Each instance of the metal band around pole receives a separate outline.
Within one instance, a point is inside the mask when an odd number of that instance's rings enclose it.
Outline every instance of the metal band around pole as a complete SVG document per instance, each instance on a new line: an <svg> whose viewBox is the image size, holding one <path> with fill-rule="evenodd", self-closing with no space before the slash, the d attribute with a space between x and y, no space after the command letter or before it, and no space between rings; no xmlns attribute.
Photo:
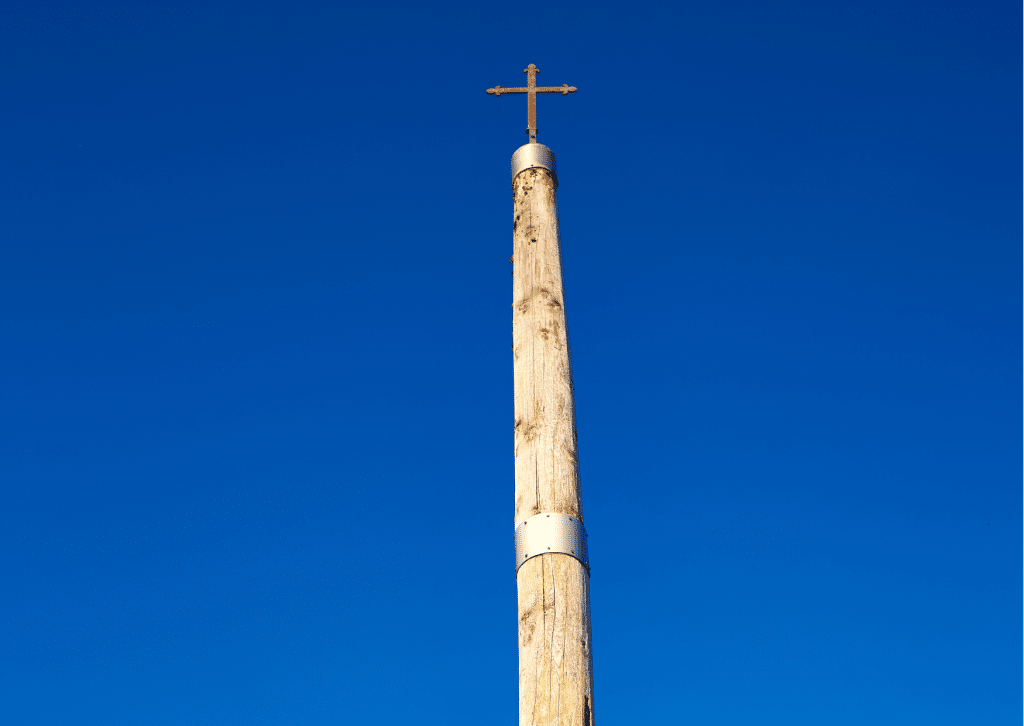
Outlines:
<svg viewBox="0 0 1024 726"><path fill-rule="evenodd" d="M529 518L515 530L516 572L527 560L540 555L558 553L570 555L582 563L589 575L589 563L587 545L587 535L582 522L572 516L558 513L540 513Z"/></svg>
<svg viewBox="0 0 1024 726"><path fill-rule="evenodd" d="M542 168L550 171L557 189L557 180L555 156L552 150L543 144L535 143L530 143L522 146L514 152L511 161L511 169L513 181L520 172L530 168Z"/></svg>

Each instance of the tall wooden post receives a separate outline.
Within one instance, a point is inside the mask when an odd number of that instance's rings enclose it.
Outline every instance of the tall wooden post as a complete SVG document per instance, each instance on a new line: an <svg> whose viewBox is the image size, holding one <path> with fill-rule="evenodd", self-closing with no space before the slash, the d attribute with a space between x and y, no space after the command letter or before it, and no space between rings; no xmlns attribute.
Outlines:
<svg viewBox="0 0 1024 726"><path fill-rule="evenodd" d="M537 142L536 95L540 93L574 94L576 86L537 87L537 67L531 63L525 70L528 86L487 88L490 95L527 94L529 143L519 148L512 157L512 183L514 203L513 244L513 322L516 568L518 598L519 680L519 726L593 726L594 719L589 590L589 567L579 479L572 373L562 277L556 191L558 185L553 151Z"/></svg>
<svg viewBox="0 0 1024 726"><path fill-rule="evenodd" d="M572 373L562 277L554 157L547 147L531 142L513 156L513 342L515 429L515 523L517 531L520 726L593 726L594 718L588 567L578 466ZM551 530L552 515L562 529Z"/></svg>

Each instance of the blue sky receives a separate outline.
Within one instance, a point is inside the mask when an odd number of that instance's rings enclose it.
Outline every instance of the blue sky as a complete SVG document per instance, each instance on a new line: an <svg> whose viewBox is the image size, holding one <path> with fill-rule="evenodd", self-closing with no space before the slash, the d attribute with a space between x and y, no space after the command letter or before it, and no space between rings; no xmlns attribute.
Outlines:
<svg viewBox="0 0 1024 726"><path fill-rule="evenodd" d="M0 13L2 263L0 267L2 654L0 717L11 724L516 724L517 678L513 505L509 155L525 140L525 99L486 96L486 87L519 85L532 61L543 85L576 84L578 94L539 99L539 139L557 152L567 310L573 348L584 503L591 555L596 719L606 724L997 724L1020 722L1020 6L1012 3L252 4L7 3Z"/></svg>

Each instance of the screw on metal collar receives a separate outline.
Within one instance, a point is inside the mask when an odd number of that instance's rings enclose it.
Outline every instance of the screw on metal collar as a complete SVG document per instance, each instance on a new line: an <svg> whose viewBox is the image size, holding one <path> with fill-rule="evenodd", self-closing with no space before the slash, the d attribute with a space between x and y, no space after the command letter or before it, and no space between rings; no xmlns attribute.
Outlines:
<svg viewBox="0 0 1024 726"><path fill-rule="evenodd" d="M516 571L529 559L544 554L566 554L578 560L589 573L590 572L587 545L587 536L583 523L574 517L559 513L540 513L529 518L515 529Z"/></svg>

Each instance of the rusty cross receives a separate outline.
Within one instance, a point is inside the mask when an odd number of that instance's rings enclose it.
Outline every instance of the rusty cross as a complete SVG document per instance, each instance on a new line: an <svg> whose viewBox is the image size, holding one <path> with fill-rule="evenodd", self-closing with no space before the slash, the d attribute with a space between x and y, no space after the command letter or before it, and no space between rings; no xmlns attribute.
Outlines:
<svg viewBox="0 0 1024 726"><path fill-rule="evenodd" d="M559 93L566 95L578 91L576 87L564 84L559 87L537 87L536 82L536 74L540 72L532 62L524 71L527 75L528 87L513 87L507 88L499 86L487 89L487 93L496 96L507 94L528 94L528 126L527 131L530 143L537 143L536 100L536 93Z"/></svg>

